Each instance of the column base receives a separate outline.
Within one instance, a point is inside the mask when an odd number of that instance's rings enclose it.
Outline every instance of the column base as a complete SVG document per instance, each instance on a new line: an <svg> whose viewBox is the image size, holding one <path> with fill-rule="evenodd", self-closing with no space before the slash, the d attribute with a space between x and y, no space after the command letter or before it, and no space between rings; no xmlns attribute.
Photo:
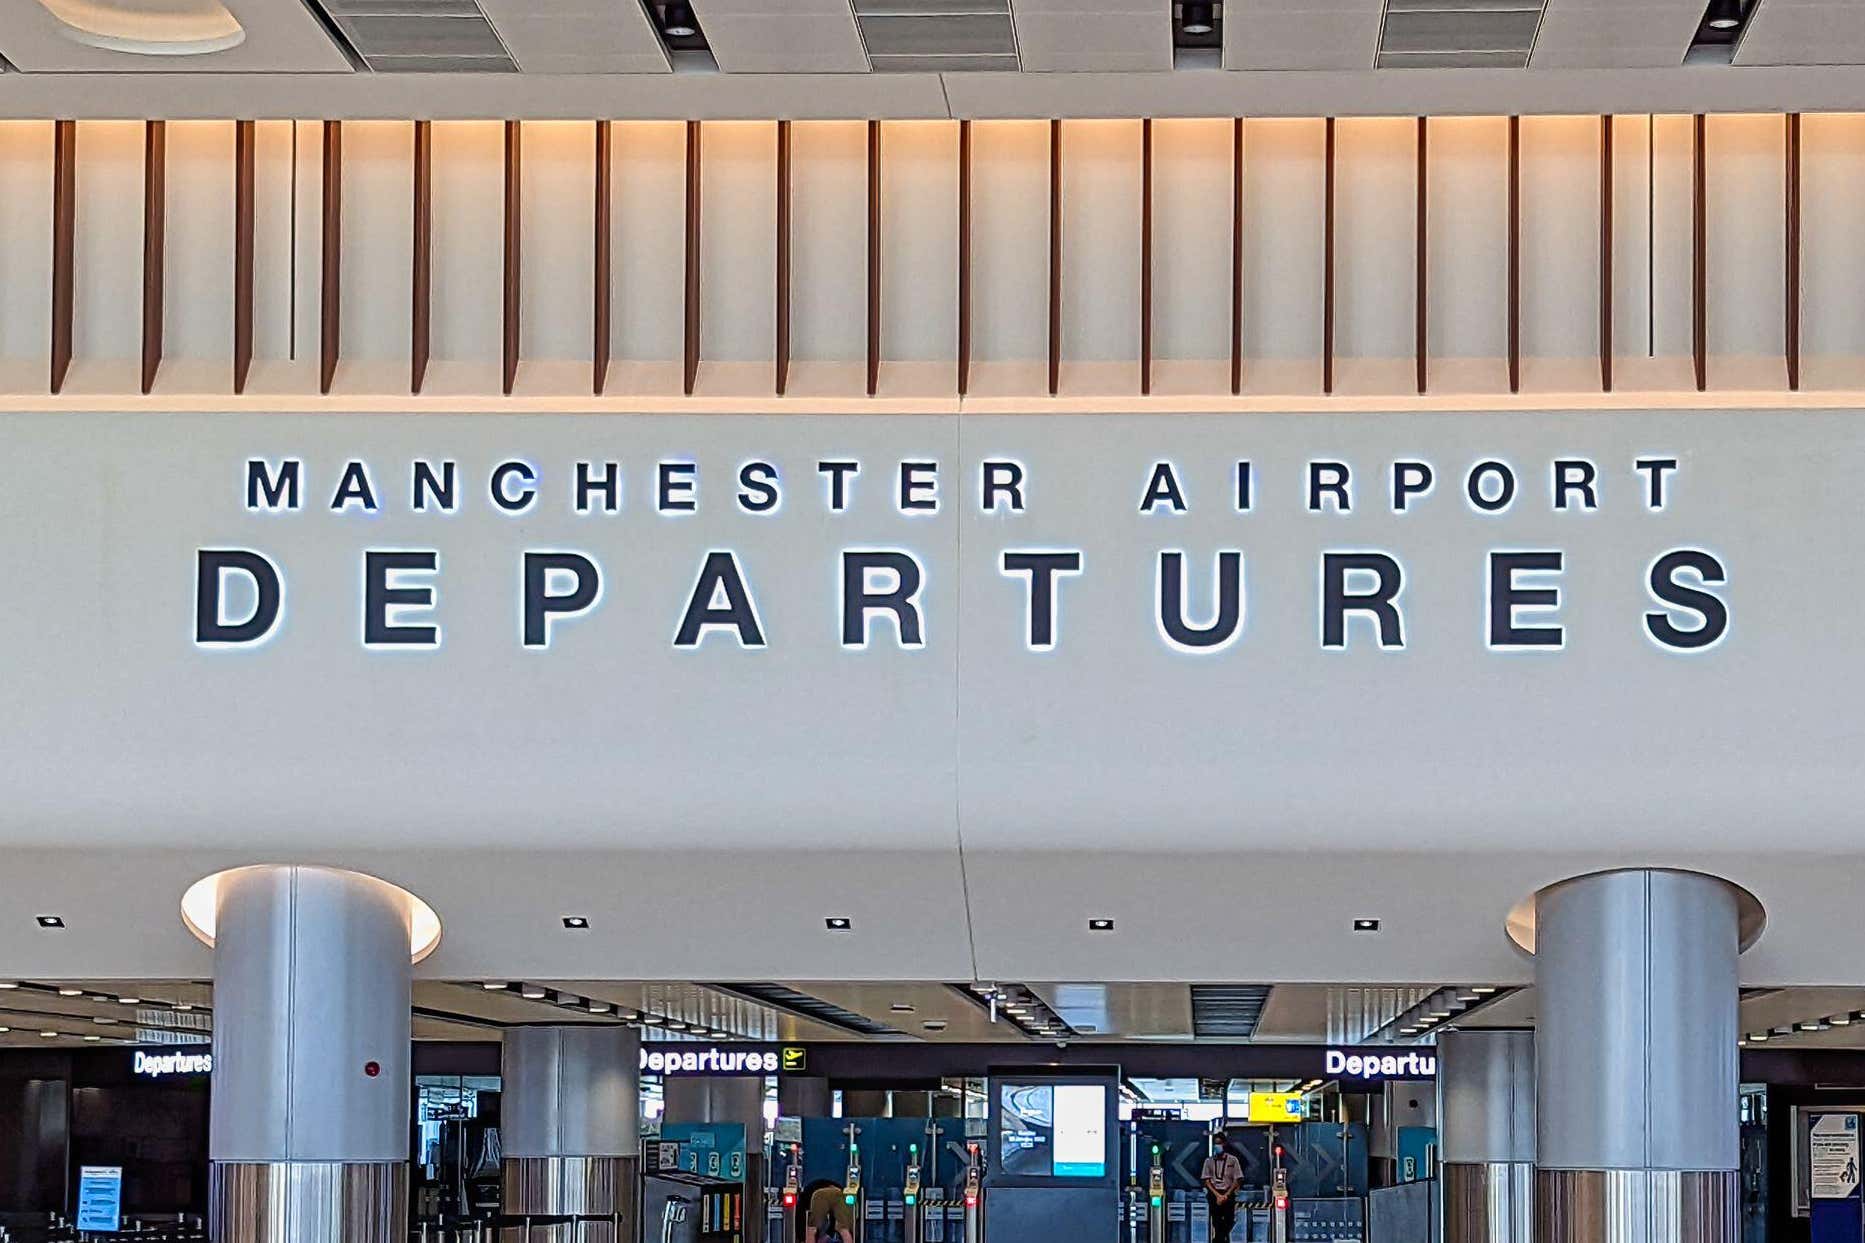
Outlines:
<svg viewBox="0 0 1865 1243"><path fill-rule="evenodd" d="M1535 1243L1534 1226L1535 1170L1527 1162L1446 1163L1442 1171L1443 1243Z"/></svg>
<svg viewBox="0 0 1865 1243"><path fill-rule="evenodd" d="M638 1157L506 1157L502 1166L504 1216L607 1218L569 1226L537 1227L533 1237L539 1243L549 1240L571 1240L575 1243L613 1243L633 1239L635 1177Z"/></svg>
<svg viewBox="0 0 1865 1243"><path fill-rule="evenodd" d="M210 1237L217 1243L407 1243L409 1171L406 1162L216 1162L210 1168Z"/></svg>
<svg viewBox="0 0 1865 1243"><path fill-rule="evenodd" d="M1536 1243L1736 1243L1739 1237L1740 1175L1732 1171L1586 1170L1536 1170Z"/></svg>

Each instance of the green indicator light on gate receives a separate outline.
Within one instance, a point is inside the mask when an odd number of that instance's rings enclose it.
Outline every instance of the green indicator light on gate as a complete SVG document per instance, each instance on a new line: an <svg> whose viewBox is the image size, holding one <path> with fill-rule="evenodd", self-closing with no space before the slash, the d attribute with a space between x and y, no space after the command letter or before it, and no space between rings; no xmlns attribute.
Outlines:
<svg viewBox="0 0 1865 1243"><path fill-rule="evenodd" d="M911 1194L907 1194L905 1197L905 1204L910 1207L916 1204L917 1197Z"/></svg>
<svg viewBox="0 0 1865 1243"><path fill-rule="evenodd" d="M850 1194L845 1196L845 1203L851 1206L855 1204L856 1200L856 1195Z"/></svg>
<svg viewBox="0 0 1865 1243"><path fill-rule="evenodd" d="M1162 1202L1162 1198L1158 1196L1152 1196L1151 1201L1152 1207L1156 1208L1161 1206Z"/></svg>

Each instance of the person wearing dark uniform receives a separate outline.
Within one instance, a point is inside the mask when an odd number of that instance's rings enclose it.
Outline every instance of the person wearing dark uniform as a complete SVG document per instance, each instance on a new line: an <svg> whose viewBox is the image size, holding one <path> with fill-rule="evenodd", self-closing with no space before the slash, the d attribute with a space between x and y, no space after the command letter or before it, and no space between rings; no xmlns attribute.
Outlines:
<svg viewBox="0 0 1865 1243"><path fill-rule="evenodd" d="M840 1186L829 1185L818 1188L809 1199L806 1222L805 1243L854 1243L853 1208L847 1204L844 1191Z"/></svg>
<svg viewBox="0 0 1865 1243"><path fill-rule="evenodd" d="M1211 1243L1229 1243L1236 1218L1236 1196L1243 1177L1240 1160L1228 1149L1226 1133L1219 1131L1213 1135L1213 1151L1203 1165L1201 1180L1205 1189L1209 1210Z"/></svg>

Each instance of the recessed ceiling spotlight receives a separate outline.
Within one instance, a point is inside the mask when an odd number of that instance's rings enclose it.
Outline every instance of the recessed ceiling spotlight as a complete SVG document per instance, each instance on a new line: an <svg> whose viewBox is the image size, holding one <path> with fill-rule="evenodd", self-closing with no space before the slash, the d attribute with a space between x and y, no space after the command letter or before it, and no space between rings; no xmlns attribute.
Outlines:
<svg viewBox="0 0 1865 1243"><path fill-rule="evenodd" d="M179 1002L174 1004L173 1009L178 1012L191 1012L194 1008L191 1003Z"/></svg>
<svg viewBox="0 0 1865 1243"><path fill-rule="evenodd" d="M129 1005L141 1005L142 999L136 996L121 996L117 998L118 1004Z"/></svg>
<svg viewBox="0 0 1865 1243"><path fill-rule="evenodd" d="M570 930L587 930L590 926L589 919L585 916L565 916L562 920L563 928Z"/></svg>
<svg viewBox="0 0 1865 1243"><path fill-rule="evenodd" d="M1213 4L1186 0L1181 9L1182 18L1181 29L1188 35L1209 35L1214 29L1212 16Z"/></svg>
<svg viewBox="0 0 1865 1243"><path fill-rule="evenodd" d="M43 929L62 929L66 926L63 917L56 915L41 914L36 917L36 924Z"/></svg>
<svg viewBox="0 0 1865 1243"><path fill-rule="evenodd" d="M1749 1042L1760 1043L1768 1041L1771 1037L1769 1033L1765 1032L1760 1032L1756 1033L1751 1033L1748 1037Z"/></svg>
<svg viewBox="0 0 1865 1243"><path fill-rule="evenodd" d="M1376 933L1380 931L1381 921L1375 918L1357 918L1353 921L1352 930L1357 933Z"/></svg>
<svg viewBox="0 0 1865 1243"><path fill-rule="evenodd" d="M43 1030L38 1034L43 1038L56 1038L59 1034L58 1032L51 1030Z"/></svg>
<svg viewBox="0 0 1865 1243"><path fill-rule="evenodd" d="M20 984L16 981L0 981L0 989L17 989Z"/></svg>
<svg viewBox="0 0 1865 1243"><path fill-rule="evenodd" d="M1474 986L1469 990L1481 996L1485 996L1493 994L1498 991L1496 987L1492 986Z"/></svg>
<svg viewBox="0 0 1865 1243"><path fill-rule="evenodd" d="M896 1013L910 1013L914 1012L915 1008L912 1004L904 1002L895 1002L890 1005L890 1011Z"/></svg>
<svg viewBox="0 0 1865 1243"><path fill-rule="evenodd" d="M83 1040L90 1042L100 1041L102 1037L95 1034L87 1034L83 1036Z"/></svg>
<svg viewBox="0 0 1865 1243"><path fill-rule="evenodd" d="M1091 932L1112 932L1115 928L1115 921L1111 918L1091 918L1088 922L1088 927Z"/></svg>
<svg viewBox="0 0 1865 1243"><path fill-rule="evenodd" d="M547 992L543 988L531 985L524 985L521 989L521 996L528 1000L541 1000L545 998Z"/></svg>
<svg viewBox="0 0 1865 1243"><path fill-rule="evenodd" d="M509 982L505 981L482 981L481 988L487 991L500 991L509 988Z"/></svg>
<svg viewBox="0 0 1865 1243"><path fill-rule="evenodd" d="M825 918L825 926L828 931L845 932L852 931L852 919L844 916L833 916Z"/></svg>
<svg viewBox="0 0 1865 1243"><path fill-rule="evenodd" d="M12 1028L5 1026L0 1026L0 1034L3 1034L11 1032Z"/></svg>
<svg viewBox="0 0 1865 1243"><path fill-rule="evenodd" d="M1837 1026L1849 1026L1853 1020L1850 1013L1831 1016L1826 1020L1830 1025Z"/></svg>
<svg viewBox="0 0 1865 1243"><path fill-rule="evenodd" d="M92 1020L99 1025L114 1025L119 1022L116 1018L105 1016L97 1016Z"/></svg>
<svg viewBox="0 0 1865 1243"><path fill-rule="evenodd" d="M641 1023L645 1025L653 1026L662 1025L665 1021L662 1016L649 1013L643 1013L638 1016Z"/></svg>
<svg viewBox="0 0 1865 1243"><path fill-rule="evenodd" d="M973 992L987 996L995 991L994 986L990 984L979 982L974 982L968 986Z"/></svg>
<svg viewBox="0 0 1865 1243"><path fill-rule="evenodd" d="M586 1008L589 1013L594 1014L606 1014L612 1009L609 1003L596 1001L592 1000L587 1003Z"/></svg>
<svg viewBox="0 0 1865 1243"><path fill-rule="evenodd" d="M1711 28L1719 30L1732 30L1740 27L1744 19L1742 0L1712 0L1707 15L1707 23Z"/></svg>
<svg viewBox="0 0 1865 1243"><path fill-rule="evenodd" d="M922 1022L921 1026L925 1031L938 1032L946 1030L949 1024L947 1020L939 1019L930 1019Z"/></svg>
<svg viewBox="0 0 1865 1243"><path fill-rule="evenodd" d="M585 1005L584 999L574 995L560 992L556 998L556 1003L561 1006L574 1007Z"/></svg>
<svg viewBox="0 0 1865 1243"><path fill-rule="evenodd" d="M688 1027L687 1023L683 1021L669 1019L664 1023L668 1030L677 1031L686 1031Z"/></svg>
<svg viewBox="0 0 1865 1243"><path fill-rule="evenodd" d="M83 995L83 990L75 987L61 987L57 989L58 995L68 997L77 997Z"/></svg>
<svg viewBox="0 0 1865 1243"><path fill-rule="evenodd" d="M663 31L670 38L689 38L698 34L698 26L690 4L678 2L663 5Z"/></svg>

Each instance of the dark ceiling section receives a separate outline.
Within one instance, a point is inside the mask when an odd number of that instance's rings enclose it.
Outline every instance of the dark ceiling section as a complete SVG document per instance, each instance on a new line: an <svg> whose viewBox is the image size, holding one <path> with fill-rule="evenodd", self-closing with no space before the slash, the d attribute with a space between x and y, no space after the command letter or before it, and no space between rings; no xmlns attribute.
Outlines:
<svg viewBox="0 0 1865 1243"><path fill-rule="evenodd" d="M755 983L721 984L713 983L704 986L720 992L737 996L857 1034L873 1036L898 1036L904 1033L865 1016L777 983Z"/></svg>
<svg viewBox="0 0 1865 1243"><path fill-rule="evenodd" d="M1193 985L1190 989L1194 1035L1199 1038L1230 1039L1247 1039L1254 1034L1270 992L1270 985Z"/></svg>

